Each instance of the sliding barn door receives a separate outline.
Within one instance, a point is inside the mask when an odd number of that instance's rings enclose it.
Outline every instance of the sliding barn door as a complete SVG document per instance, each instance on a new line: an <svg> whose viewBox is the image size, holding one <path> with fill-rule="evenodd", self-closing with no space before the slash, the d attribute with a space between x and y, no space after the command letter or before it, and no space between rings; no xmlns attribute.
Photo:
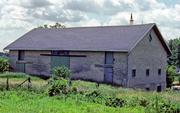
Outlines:
<svg viewBox="0 0 180 113"><path fill-rule="evenodd" d="M68 56L51 56L51 69L55 68L53 67L61 66L65 66L69 68L70 66L70 57Z"/></svg>
<svg viewBox="0 0 180 113"><path fill-rule="evenodd" d="M114 60L113 56L113 52L105 52L105 60L104 73L104 81L107 83L112 83L113 81L113 58Z"/></svg>

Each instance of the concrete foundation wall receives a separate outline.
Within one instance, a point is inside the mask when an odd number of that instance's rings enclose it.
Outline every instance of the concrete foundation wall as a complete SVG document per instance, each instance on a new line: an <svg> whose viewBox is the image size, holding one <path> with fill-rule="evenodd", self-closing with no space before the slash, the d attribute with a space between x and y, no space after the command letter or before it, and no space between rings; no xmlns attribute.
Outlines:
<svg viewBox="0 0 180 113"><path fill-rule="evenodd" d="M165 50L161 44L154 31L153 30L149 33L151 33L152 38L151 42L150 39L149 34L143 38L131 52L128 57L128 87L141 88L145 89L148 88L151 90L156 90L158 85L161 85L162 89L165 89L166 85L166 70L167 58L167 54ZM132 69L135 69L136 71L136 75L134 78L132 75ZM146 76L146 69L149 69L150 71L150 75L148 76ZM161 69L161 75L158 75L158 69Z"/></svg>

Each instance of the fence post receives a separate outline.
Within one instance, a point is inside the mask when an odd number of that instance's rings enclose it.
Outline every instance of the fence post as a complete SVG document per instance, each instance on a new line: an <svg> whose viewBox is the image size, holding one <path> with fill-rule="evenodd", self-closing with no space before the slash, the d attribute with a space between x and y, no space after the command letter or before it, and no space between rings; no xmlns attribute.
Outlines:
<svg viewBox="0 0 180 113"><path fill-rule="evenodd" d="M31 83L31 79L32 78L28 77L28 89L30 89L32 84Z"/></svg>
<svg viewBox="0 0 180 113"><path fill-rule="evenodd" d="M7 76L6 85L6 90L9 90L9 78Z"/></svg>

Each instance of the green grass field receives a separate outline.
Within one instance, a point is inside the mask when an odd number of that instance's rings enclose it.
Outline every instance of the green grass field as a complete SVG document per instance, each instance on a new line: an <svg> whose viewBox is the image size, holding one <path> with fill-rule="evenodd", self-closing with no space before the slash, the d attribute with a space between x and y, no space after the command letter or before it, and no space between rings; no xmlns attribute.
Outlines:
<svg viewBox="0 0 180 113"><path fill-rule="evenodd" d="M0 75L0 113L156 113L157 111L161 112L161 108L165 109L165 106L167 109L170 104L175 108L180 108L180 92L165 91L160 93L152 92L148 92L139 90L135 90L116 87L113 87L109 85L100 84L98 88L95 83L82 81L72 81L72 87L77 87L79 93L73 94L63 95L59 95L51 97L48 96L47 91L48 84L48 80L43 80L36 77L31 77L32 84L32 88L28 90L27 87L27 83L26 83L20 87L16 87L24 81L27 77L23 75L20 77L16 77L17 73L13 75L13 77L9 77L10 90L6 92L5 86L6 88L6 76L1 74ZM111 107L106 105L106 100L109 98L119 98L125 101L122 107ZM90 93L94 91L100 91L100 96L85 96ZM12 73L7 73L11 76L12 76ZM166 111L167 113L171 113L167 110ZM169 109L173 109L170 106Z"/></svg>

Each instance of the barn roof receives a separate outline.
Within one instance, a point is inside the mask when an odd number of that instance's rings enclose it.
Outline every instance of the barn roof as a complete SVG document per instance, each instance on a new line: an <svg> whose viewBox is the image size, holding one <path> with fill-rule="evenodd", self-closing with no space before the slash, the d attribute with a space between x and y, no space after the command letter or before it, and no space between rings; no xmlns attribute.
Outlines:
<svg viewBox="0 0 180 113"><path fill-rule="evenodd" d="M82 27L66 28L62 29L48 28L36 28L27 33L6 47L5 49L14 50L61 50L82 51L115 51L128 52L153 28L157 33L159 38L168 54L170 54L171 53L167 45L155 24L153 23L151 24L132 25L120 26L111 26L89 27Z"/></svg>

